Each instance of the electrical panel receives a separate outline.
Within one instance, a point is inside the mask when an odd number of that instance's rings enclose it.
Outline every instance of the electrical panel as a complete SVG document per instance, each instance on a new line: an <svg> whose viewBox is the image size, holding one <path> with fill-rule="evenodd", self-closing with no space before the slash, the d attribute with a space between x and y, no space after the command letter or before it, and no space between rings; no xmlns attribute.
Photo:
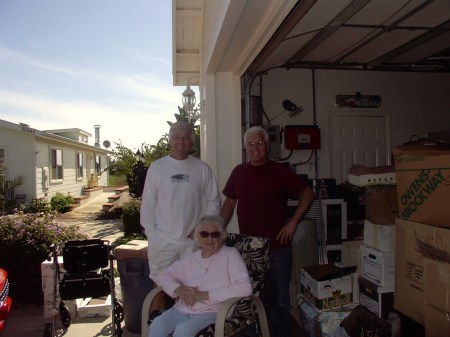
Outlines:
<svg viewBox="0 0 450 337"><path fill-rule="evenodd" d="M268 133L269 137L269 152L268 154L270 158L275 159L279 159L281 155L281 147L280 130L280 126L278 125L268 125L264 126Z"/></svg>
<svg viewBox="0 0 450 337"><path fill-rule="evenodd" d="M306 149L320 149L320 130L317 125L286 125L285 128L285 148L289 150Z"/></svg>

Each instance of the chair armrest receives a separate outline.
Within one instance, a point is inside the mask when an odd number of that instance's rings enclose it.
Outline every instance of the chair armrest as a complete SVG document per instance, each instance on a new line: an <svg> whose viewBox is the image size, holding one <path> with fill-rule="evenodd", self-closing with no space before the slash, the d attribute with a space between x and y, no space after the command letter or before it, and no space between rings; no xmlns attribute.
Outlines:
<svg viewBox="0 0 450 337"><path fill-rule="evenodd" d="M149 316L149 312L151 304L152 303L155 296L163 291L161 287L157 287L153 289L146 295L142 305L141 316L141 336L144 337L148 337L149 333L149 326L147 323Z"/></svg>
<svg viewBox="0 0 450 337"><path fill-rule="evenodd" d="M217 314L215 326L215 337L224 337L225 321L227 318L230 311L240 300L247 297L233 297L226 301L221 305L221 308ZM248 297L255 305L256 309L256 313L258 317L261 330L261 337L270 337L267 319L265 310L263 305L261 301L258 296L253 294Z"/></svg>

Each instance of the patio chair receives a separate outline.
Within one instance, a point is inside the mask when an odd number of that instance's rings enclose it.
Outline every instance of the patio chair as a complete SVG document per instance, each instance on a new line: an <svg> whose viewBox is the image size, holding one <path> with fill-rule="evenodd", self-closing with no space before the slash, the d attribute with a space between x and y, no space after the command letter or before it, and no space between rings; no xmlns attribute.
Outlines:
<svg viewBox="0 0 450 337"><path fill-rule="evenodd" d="M243 336L251 329L256 329L259 336L270 337L265 310L258 296L263 289L265 274L269 267L269 240L265 238L241 235L242 234L229 234L224 244L236 248L242 256L248 269L253 289L253 294L248 297L241 297L231 298L223 304L217 315L216 322L204 328L198 332L196 336L207 337L220 337ZM142 320L141 337L148 337L151 322L163 311L155 311L149 312L153 299L158 293L162 292L162 288L158 287L151 291L146 297L143 303L142 312ZM172 303L174 302L166 299L166 303Z"/></svg>

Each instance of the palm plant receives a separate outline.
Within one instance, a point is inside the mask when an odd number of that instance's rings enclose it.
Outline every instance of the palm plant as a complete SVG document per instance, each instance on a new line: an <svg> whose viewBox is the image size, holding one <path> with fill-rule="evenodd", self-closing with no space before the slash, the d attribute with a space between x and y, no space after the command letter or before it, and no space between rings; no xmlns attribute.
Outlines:
<svg viewBox="0 0 450 337"><path fill-rule="evenodd" d="M10 180L8 180L6 176L7 172L7 168L4 163L0 163L0 209L3 213L8 203L7 196L8 191L24 184L26 180L26 176L20 175Z"/></svg>

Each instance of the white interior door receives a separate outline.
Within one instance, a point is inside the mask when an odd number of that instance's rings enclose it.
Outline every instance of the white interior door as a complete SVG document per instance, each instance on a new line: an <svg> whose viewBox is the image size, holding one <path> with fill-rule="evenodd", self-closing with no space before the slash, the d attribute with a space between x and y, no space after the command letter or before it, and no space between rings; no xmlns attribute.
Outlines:
<svg viewBox="0 0 450 337"><path fill-rule="evenodd" d="M332 176L336 178L337 183L341 183L348 180L347 175L349 168L354 164L359 164L371 167L375 167L388 165L387 147L388 143L388 123L386 113L381 112L375 113L364 111L357 111L353 112L329 112L329 119L330 141L330 159Z"/></svg>

